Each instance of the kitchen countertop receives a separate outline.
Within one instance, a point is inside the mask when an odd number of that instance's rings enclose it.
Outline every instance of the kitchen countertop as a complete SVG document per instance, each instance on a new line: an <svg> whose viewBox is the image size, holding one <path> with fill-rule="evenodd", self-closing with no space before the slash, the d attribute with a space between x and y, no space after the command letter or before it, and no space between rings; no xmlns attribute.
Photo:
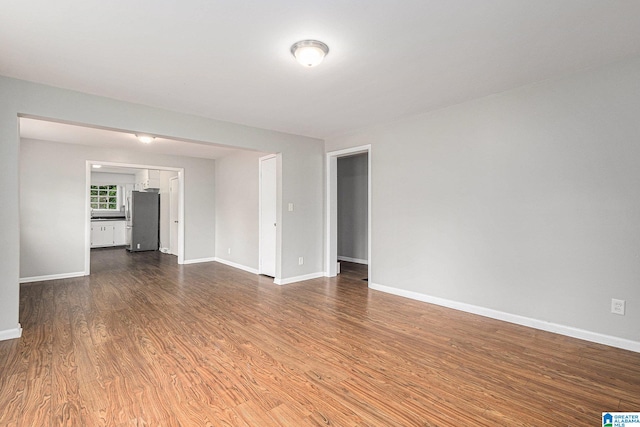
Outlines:
<svg viewBox="0 0 640 427"><path fill-rule="evenodd" d="M124 216L122 217L99 217L91 218L92 223L93 222L100 221L125 221L126 219Z"/></svg>

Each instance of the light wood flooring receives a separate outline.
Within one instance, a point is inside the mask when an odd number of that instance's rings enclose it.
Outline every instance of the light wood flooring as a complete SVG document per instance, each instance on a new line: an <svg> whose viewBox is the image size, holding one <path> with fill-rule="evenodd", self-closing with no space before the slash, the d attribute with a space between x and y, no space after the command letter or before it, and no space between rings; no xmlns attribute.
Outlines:
<svg viewBox="0 0 640 427"><path fill-rule="evenodd" d="M276 287L271 280L212 262L179 266L172 256L154 252L129 254L123 249L92 250L92 276L21 285L20 320L24 329L22 339L0 342L0 426L368 426L601 426L601 411L640 411L640 354L599 345L497 321L370 290L364 280L367 268L342 263L342 276Z"/></svg>

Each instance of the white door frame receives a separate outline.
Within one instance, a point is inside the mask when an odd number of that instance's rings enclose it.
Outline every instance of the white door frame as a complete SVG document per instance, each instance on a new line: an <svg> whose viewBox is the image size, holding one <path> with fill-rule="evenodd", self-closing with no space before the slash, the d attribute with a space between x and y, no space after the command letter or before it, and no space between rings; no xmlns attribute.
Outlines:
<svg viewBox="0 0 640 427"><path fill-rule="evenodd" d="M90 193L92 165L97 164L105 166L110 166L131 168L144 169L165 170L178 172L179 187L178 216L179 223L178 232L178 264L184 264L184 168L179 168L163 166L132 164L113 162L109 162L94 160L86 160L85 189L85 204L85 267L84 275L90 275L90 260L91 220Z"/></svg>
<svg viewBox="0 0 640 427"><path fill-rule="evenodd" d="M325 244L326 251L325 258L325 276L329 277L333 277L337 275L337 196L337 161L339 157L351 156L357 154L368 153L368 219L368 284L372 283L371 273L372 267L372 253L371 249L372 245L371 232L372 226L371 219L372 215L371 208L371 144L355 147L326 153L326 217L325 229L327 234Z"/></svg>
<svg viewBox="0 0 640 427"><path fill-rule="evenodd" d="M275 158L276 160L276 207L278 206L278 183L277 185L278 167L277 154L273 154L261 157L259 159L259 246L258 271L260 275L262 272L262 236L262 184L263 186L262 177L262 169L263 161ZM280 279L279 257L279 232L280 228L278 215L279 215L278 209L276 208L276 247L274 248L276 260L274 281Z"/></svg>
<svg viewBox="0 0 640 427"><path fill-rule="evenodd" d="M173 181L178 180L178 190L177 188L178 196L178 215L179 217L180 207L181 194L180 187L180 181L178 176L169 179L169 188L170 186L169 198L169 246L168 250L171 255L177 255L177 253L172 253L171 249L174 243L172 239L172 230L173 226L171 223L171 212L173 208L171 201L172 201L171 189ZM178 236L180 233L180 227L181 221L177 218L178 224ZM178 242L174 242L179 244L180 239L177 238Z"/></svg>

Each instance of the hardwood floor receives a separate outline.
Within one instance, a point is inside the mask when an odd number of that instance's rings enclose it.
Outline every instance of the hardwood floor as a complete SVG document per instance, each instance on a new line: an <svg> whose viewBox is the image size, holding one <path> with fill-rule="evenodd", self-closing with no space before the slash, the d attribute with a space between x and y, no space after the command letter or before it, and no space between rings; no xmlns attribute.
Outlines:
<svg viewBox="0 0 640 427"><path fill-rule="evenodd" d="M14 426L120 426L275 426L497 426L600 426L602 411L640 411L640 354L577 340L373 291L367 288L366 269L343 262L339 279L319 279L283 286L272 285L272 280L213 263L178 266L172 256L151 252L130 254L120 248L92 251L92 276L21 285L22 339L0 342L0 425Z"/></svg>

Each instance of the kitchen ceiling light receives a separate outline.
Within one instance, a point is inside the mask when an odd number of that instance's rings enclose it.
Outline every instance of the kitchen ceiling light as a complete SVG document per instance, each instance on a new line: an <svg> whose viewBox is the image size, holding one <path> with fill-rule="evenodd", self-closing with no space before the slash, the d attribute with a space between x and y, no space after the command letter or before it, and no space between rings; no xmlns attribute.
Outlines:
<svg viewBox="0 0 640 427"><path fill-rule="evenodd" d="M329 50L328 46L324 43L314 40L303 40L293 44L290 49L292 54L300 64L306 67L313 67L318 65L323 61L324 57L328 54Z"/></svg>
<svg viewBox="0 0 640 427"><path fill-rule="evenodd" d="M140 142L147 144L148 144L154 141L155 137L149 135L141 134L136 134L136 136Z"/></svg>

